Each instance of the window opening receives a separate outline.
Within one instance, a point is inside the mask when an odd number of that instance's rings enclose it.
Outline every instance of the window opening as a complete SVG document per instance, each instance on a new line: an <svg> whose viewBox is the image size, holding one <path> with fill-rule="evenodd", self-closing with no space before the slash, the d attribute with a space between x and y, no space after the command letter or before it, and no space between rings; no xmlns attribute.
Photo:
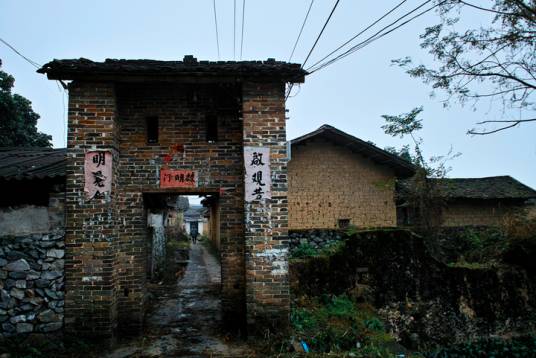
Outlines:
<svg viewBox="0 0 536 358"><path fill-rule="evenodd" d="M218 125L217 116L212 114L206 116L206 138L207 142L212 143L216 142L218 139Z"/></svg>
<svg viewBox="0 0 536 358"><path fill-rule="evenodd" d="M153 144L158 143L159 132L159 128L158 117L148 117L147 119L146 117L147 138L147 143L149 144Z"/></svg>

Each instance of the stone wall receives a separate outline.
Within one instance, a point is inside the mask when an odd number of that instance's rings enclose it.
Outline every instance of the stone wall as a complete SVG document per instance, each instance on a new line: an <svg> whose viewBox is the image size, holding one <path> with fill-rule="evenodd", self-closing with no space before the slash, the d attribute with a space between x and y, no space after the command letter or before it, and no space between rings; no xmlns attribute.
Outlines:
<svg viewBox="0 0 536 358"><path fill-rule="evenodd" d="M314 229L310 230L293 230L289 231L289 248L291 252L295 249L302 244L308 244L317 249L321 249L347 237L346 236L343 230Z"/></svg>
<svg viewBox="0 0 536 358"><path fill-rule="evenodd" d="M320 140L315 140L303 145L293 146L291 159L288 165L289 179L289 193L288 197L289 213L289 229L334 228L339 227L339 220L350 219L350 224L360 227L388 227L396 226L396 213L394 197L394 188L395 176L394 172L385 166L378 165L365 157L329 142Z"/></svg>
<svg viewBox="0 0 536 358"><path fill-rule="evenodd" d="M404 230L385 230L364 232L348 238L344 247L333 255L292 261L290 265L290 272L292 292L296 295L348 294L359 300L371 303L378 307L388 327L407 348L428 348L435 345L446 345L484 336L522 334L536 329L536 284L534 272L529 268L514 266L505 266L477 268L465 267L450 267L434 259L429 253L421 237Z"/></svg>
<svg viewBox="0 0 536 358"><path fill-rule="evenodd" d="M63 326L64 302L64 235L62 231L56 231L45 234L35 234L19 236L4 236L0 238L2 244L0 251L0 337L9 337L17 334L32 333L49 333L59 331ZM20 218L28 221L30 217Z"/></svg>

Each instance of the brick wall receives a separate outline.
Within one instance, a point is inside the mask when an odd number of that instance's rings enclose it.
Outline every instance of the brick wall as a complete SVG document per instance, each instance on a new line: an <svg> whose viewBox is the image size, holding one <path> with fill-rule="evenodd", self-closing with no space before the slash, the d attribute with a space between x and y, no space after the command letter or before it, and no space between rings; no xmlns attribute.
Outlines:
<svg viewBox="0 0 536 358"><path fill-rule="evenodd" d="M501 203L494 201L485 202L481 201L474 202L470 201L457 201L453 202L449 202L442 212L442 226L500 226L505 216L513 211L521 208L521 206Z"/></svg>
<svg viewBox="0 0 536 358"><path fill-rule="evenodd" d="M243 90L244 146L270 146L270 160L272 184L272 199L261 202L256 201L245 204L246 225L245 229L246 251L247 318L248 332L254 333L267 328L281 331L287 325L290 303L289 298L287 257L288 253L287 165L285 119L284 86L280 83L244 83Z"/></svg>
<svg viewBox="0 0 536 358"><path fill-rule="evenodd" d="M219 226L222 272L222 303L224 319L231 329L242 329L246 323L246 312L251 327L260 328L264 322L274 326L288 321L289 303L287 272L287 191L284 104L284 86L280 83L244 83L241 88L232 86L160 84L112 84L81 82L73 82L70 87L66 214L66 275L67 279L66 330L90 336L112 337L117 328L122 332L140 332L143 322L147 254L146 249L147 232L144 194L159 193L208 193L218 197ZM267 146L271 147L272 187L273 198L268 202L244 206L244 179L243 146ZM112 193L105 198L88 200L84 196L84 153L96 149L110 150L113 155L113 172ZM197 188L189 190L159 189L159 171L163 168L196 170L198 174ZM148 144L146 134L146 117L158 117L159 143ZM215 114L218 118L218 141L209 144L206 139L206 117ZM243 122L238 116L243 111Z"/></svg>
<svg viewBox="0 0 536 358"><path fill-rule="evenodd" d="M118 98L120 118L120 143L119 214L123 221L119 235L118 264L121 270L118 286L120 293L119 320L121 327L126 330L136 329L142 320L142 305L145 282L143 249L146 235L142 192L159 191L159 172L163 165L163 157L172 151L173 145L181 145L184 151L175 155L167 165L168 169L189 169L198 171L198 188L220 194L219 203L221 223L220 234L222 245L221 255L222 269L222 305L225 310L224 315L234 318L228 321L240 324L238 317L244 317L244 296L243 211L242 124L238 119L238 109L232 114L218 113L219 136L217 143L208 143L206 139L205 118L207 114L216 112L218 96L229 96L224 90L218 91L209 86L196 86L195 95L190 87L175 85L151 85L145 84L118 87ZM146 139L145 121L147 116L157 116L159 121L159 143L148 145Z"/></svg>
<svg viewBox="0 0 536 358"><path fill-rule="evenodd" d="M376 164L368 159L339 146L320 139L314 139L303 145L293 146L292 157L288 165L289 185L288 203L289 209L289 229L337 228L339 219L350 219L350 223L359 227L377 227L396 226L396 212L394 198L394 172L386 167Z"/></svg>
<svg viewBox="0 0 536 358"><path fill-rule="evenodd" d="M69 106L68 153L65 208L66 214L66 228L65 235L66 255L65 268L66 286L65 309L65 327L68 332L76 332L89 336L100 336L111 338L116 327L117 302L116 288L117 274L116 260L117 240L117 211L115 206L117 201L117 188L115 180L112 185L112 194L102 199L86 200L84 193L84 156L87 151L98 149L108 150L113 153L114 179L117 177L117 165L118 151L115 91L113 85L104 83L72 82L69 89Z"/></svg>

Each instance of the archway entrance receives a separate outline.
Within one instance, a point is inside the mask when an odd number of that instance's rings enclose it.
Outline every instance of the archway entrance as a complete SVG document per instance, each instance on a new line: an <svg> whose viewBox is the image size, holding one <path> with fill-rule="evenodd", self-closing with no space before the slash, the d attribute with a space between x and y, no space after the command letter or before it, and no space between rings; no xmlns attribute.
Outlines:
<svg viewBox="0 0 536 358"><path fill-rule="evenodd" d="M147 272L148 308L145 315L144 337L148 346L136 348L140 355L157 353L171 356L215 354L227 354L234 349L240 349L236 353L240 355L242 348L231 347L226 342L222 319L220 254L215 240L219 237L219 226L215 231L212 222L219 222L218 197L217 193L198 195L184 195L166 192L167 193L144 193L144 203L147 221Z"/></svg>
<svg viewBox="0 0 536 358"><path fill-rule="evenodd" d="M299 65L269 60L263 61L225 62L198 61L192 56L185 56L182 61L126 60L91 61L87 59L54 60L39 70L51 79L69 81L69 102L66 199L65 332L113 340L117 335L142 332L147 288L147 221L144 196L152 192L160 193L175 186L186 186L194 193L218 193L219 221L219 243L221 254L221 283L222 313L227 324L243 328L247 325L248 333L265 332L266 328L279 329L288 323L289 307L287 256L288 215L287 194L287 151L285 127L285 83L303 82L306 73Z"/></svg>

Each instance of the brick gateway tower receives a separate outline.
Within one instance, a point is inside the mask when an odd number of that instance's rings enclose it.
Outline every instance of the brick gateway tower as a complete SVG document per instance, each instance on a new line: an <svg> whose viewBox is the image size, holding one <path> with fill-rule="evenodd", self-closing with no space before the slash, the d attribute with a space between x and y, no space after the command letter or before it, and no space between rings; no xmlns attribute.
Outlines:
<svg viewBox="0 0 536 358"><path fill-rule="evenodd" d="M285 121L285 83L303 81L306 73L297 65L272 60L249 62L217 62L199 61L187 55L183 61L115 60L96 62L85 59L52 61L39 70L53 80L69 80L68 151L66 209L66 278L65 325L67 332L112 339L117 332L139 332L143 324L144 300L146 289L146 223L143 195L150 193L211 194L217 196L219 202L222 275L222 302L224 322L251 330L286 325L288 321L289 303L287 263L287 164Z"/></svg>

